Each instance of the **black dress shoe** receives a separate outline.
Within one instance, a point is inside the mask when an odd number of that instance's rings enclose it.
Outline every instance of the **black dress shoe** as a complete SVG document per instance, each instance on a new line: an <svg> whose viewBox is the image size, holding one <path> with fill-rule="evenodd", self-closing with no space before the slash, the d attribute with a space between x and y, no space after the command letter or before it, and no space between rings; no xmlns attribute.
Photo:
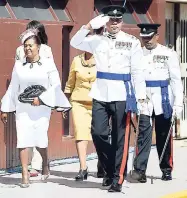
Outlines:
<svg viewBox="0 0 187 198"><path fill-rule="evenodd" d="M108 190L108 192L121 192L122 188L122 185L117 183L115 184L113 183Z"/></svg>
<svg viewBox="0 0 187 198"><path fill-rule="evenodd" d="M97 174L97 178L104 178L105 174L105 172L99 160L98 159L97 167L97 171L98 169Z"/></svg>
<svg viewBox="0 0 187 198"><path fill-rule="evenodd" d="M98 168L97 174L97 178L104 178L106 174L103 168Z"/></svg>
<svg viewBox="0 0 187 198"><path fill-rule="evenodd" d="M112 184L113 180L113 179L108 177L104 177L103 179L102 186L110 186Z"/></svg>
<svg viewBox="0 0 187 198"><path fill-rule="evenodd" d="M87 180L88 173L88 169L84 169L86 170L80 170L76 177L75 178L76 181L80 181Z"/></svg>
<svg viewBox="0 0 187 198"><path fill-rule="evenodd" d="M104 178L105 174L104 172L99 172L98 170L97 174L97 178Z"/></svg>
<svg viewBox="0 0 187 198"><path fill-rule="evenodd" d="M130 182L135 182L146 183L147 182L147 178L145 174L145 171L133 170L131 174L130 173L130 178L133 180Z"/></svg>
<svg viewBox="0 0 187 198"><path fill-rule="evenodd" d="M167 172L163 172L161 180L162 179L163 181L167 181L172 180L172 177L171 172L165 171Z"/></svg>

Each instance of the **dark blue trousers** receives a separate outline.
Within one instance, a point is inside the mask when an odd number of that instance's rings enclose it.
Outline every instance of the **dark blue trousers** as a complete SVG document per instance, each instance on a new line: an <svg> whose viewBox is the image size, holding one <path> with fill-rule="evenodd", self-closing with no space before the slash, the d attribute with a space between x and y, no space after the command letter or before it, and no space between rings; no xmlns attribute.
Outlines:
<svg viewBox="0 0 187 198"><path fill-rule="evenodd" d="M126 175L127 171L128 150L129 148L130 126L130 114L125 114L126 102L124 101L109 102L105 102L94 100L93 99L92 120L92 124L91 131L94 144L100 161L108 177L113 179L113 182L116 183L122 184ZM110 131L109 121L110 117L112 119L111 142L109 137ZM128 126L126 125L126 121L128 122Z"/></svg>
<svg viewBox="0 0 187 198"><path fill-rule="evenodd" d="M140 171L145 172L147 168L148 161L152 143L152 127L150 121L150 116L145 115L141 114L140 117L139 130L139 134L138 138L136 155L134 163L134 169ZM171 124L171 118L167 119L165 119L163 114L155 116L153 116L155 119L155 123L156 141L156 146L159 158L161 157L161 154L168 134ZM164 156L161 164L160 165L160 169L163 171L172 171L173 163L173 153L172 134L166 148Z"/></svg>

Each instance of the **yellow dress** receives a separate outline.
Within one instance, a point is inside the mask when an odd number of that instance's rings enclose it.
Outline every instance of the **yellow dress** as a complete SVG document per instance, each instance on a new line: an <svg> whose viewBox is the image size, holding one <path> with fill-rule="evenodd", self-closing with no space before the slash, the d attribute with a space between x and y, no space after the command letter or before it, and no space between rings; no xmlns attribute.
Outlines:
<svg viewBox="0 0 187 198"><path fill-rule="evenodd" d="M96 77L96 72L95 61L93 57L93 56L88 60L86 61L84 57L85 55L84 53L75 57L73 60L70 70L64 93L68 93L71 94L70 100L72 105L72 114L74 127L75 139L78 140L92 140L91 133L91 129L92 109L92 98L88 96L89 93L93 82L95 81Z"/></svg>

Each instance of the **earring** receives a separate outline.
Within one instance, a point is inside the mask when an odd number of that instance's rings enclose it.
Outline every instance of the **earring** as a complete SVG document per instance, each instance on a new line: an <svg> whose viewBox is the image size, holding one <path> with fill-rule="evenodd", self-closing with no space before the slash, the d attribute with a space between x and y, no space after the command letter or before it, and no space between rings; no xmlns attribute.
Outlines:
<svg viewBox="0 0 187 198"><path fill-rule="evenodd" d="M30 64L30 69L34 68L33 67L33 63Z"/></svg>

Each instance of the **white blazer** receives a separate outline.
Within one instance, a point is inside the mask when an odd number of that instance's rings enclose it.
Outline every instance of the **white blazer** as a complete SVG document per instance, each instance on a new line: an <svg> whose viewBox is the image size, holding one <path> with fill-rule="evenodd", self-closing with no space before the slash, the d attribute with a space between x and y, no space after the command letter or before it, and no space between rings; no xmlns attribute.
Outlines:
<svg viewBox="0 0 187 198"><path fill-rule="evenodd" d="M182 108L183 104L183 87L181 79L181 74L178 57L177 53L173 50L166 47L162 45L158 44L156 48L152 50L148 50L144 47L143 46L143 51L144 57L143 55L142 63L144 68L144 72L145 80L150 81L165 80L169 80L170 83L168 87L169 97L170 103L172 108L174 105L178 108ZM162 101L161 88L159 87L147 87L146 90L148 102L143 104L141 112L143 114L152 116L153 111L154 109L155 115L159 115L163 113L162 105Z"/></svg>

